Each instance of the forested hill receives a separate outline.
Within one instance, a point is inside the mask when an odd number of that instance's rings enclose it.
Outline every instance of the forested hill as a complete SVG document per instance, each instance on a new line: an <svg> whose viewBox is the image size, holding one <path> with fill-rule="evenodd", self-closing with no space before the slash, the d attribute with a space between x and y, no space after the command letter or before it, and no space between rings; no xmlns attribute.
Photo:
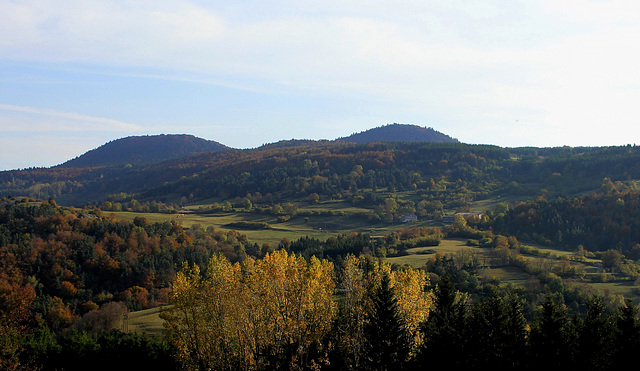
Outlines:
<svg viewBox="0 0 640 371"><path fill-rule="evenodd" d="M156 163L177 158L185 157L205 152L211 152L224 150L229 148L217 142L203 139L190 135L163 135L149 136L133 136L111 141L76 158L59 165L61 167L91 167L129 164L134 165Z"/></svg>
<svg viewBox="0 0 640 371"><path fill-rule="evenodd" d="M258 193L269 194L280 203L292 198L306 197L314 193L323 198L339 199L357 204L364 202L369 207L374 207L388 195L398 191L408 191L416 198L431 202L440 202L449 210L466 207L473 201L491 197L506 196L532 199L538 196L569 196L600 189L604 178L624 182L640 178L640 147L631 146L588 148L506 148L458 143L375 143L359 144L343 142L332 142L326 145L298 146L277 148L265 147L248 150L229 149L224 151L208 152L154 164L134 166L88 167L61 167L0 172L0 195L25 196L43 199L53 198L61 204L77 206L101 202L113 195L126 194L128 199L169 202L188 196L193 202L210 198L232 199Z"/></svg>
<svg viewBox="0 0 640 371"><path fill-rule="evenodd" d="M421 127L416 125L400 124L395 123L367 130L359 133L355 133L349 136L337 139L343 141L359 143L382 142L458 142L458 140L447 135L437 131L432 128Z"/></svg>
<svg viewBox="0 0 640 371"><path fill-rule="evenodd" d="M284 140L263 145L259 148L278 148L291 147L314 146L323 146L348 142L361 144L365 143L386 142L410 143L414 142L431 143L458 142L458 140L447 135L430 128L409 124L401 124L395 123L374 128L358 133L354 133L346 137L343 137L332 140L325 139L321 140L299 139Z"/></svg>
<svg viewBox="0 0 640 371"><path fill-rule="evenodd" d="M80 156L57 166L64 168L98 167L120 165L142 165L158 163L208 152L222 151L230 148L218 142L184 134L162 135L131 136L111 141ZM334 140L305 140L299 139L283 140L275 143L267 144L259 148L274 148L316 146L323 146L348 142L358 143L381 142L457 142L457 140L435 130L415 125L399 124L390 124Z"/></svg>

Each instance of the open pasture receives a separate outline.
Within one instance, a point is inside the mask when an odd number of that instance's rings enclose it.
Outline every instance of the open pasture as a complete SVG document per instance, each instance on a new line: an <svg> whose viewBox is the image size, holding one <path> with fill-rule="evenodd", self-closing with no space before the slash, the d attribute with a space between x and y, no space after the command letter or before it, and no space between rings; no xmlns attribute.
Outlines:
<svg viewBox="0 0 640 371"><path fill-rule="evenodd" d="M333 235L346 234L354 232L365 233L375 236L382 236L402 228L413 227L425 227L433 224L428 221L406 224L400 223L372 222L365 217L361 216L361 209L349 207L349 203L328 201L319 206L300 208L300 212L312 210L318 213L306 216L302 214L293 215L286 221L279 220L278 215L264 214L240 211L224 212L200 212L196 206L189 207L176 214L129 212L111 212L117 219L132 220L138 216L145 217L150 223L170 221L174 220L185 228L191 228L197 226L204 228L212 227L218 230L225 231L233 229L248 236L249 240L260 245L266 243L276 247L283 238L294 240L307 236L323 240ZM253 222L267 223L270 227L269 229L254 230L227 227L230 223ZM329 213L338 211L337 215L329 215Z"/></svg>
<svg viewBox="0 0 640 371"><path fill-rule="evenodd" d="M139 332L151 335L161 335L163 330L163 321L160 316L161 307L157 307L129 313L127 318L123 324L123 330L130 332Z"/></svg>

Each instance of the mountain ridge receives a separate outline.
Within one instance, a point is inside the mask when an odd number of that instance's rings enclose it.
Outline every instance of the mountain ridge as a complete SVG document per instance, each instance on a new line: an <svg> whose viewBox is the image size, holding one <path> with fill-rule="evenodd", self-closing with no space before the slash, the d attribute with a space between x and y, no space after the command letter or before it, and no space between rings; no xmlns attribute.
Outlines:
<svg viewBox="0 0 640 371"><path fill-rule="evenodd" d="M189 156L205 152L214 152L228 149L230 148L218 142L201 138L187 134L162 134L156 135L130 136L110 141L75 158L56 166L64 168L75 167L92 167L99 166L151 164Z"/></svg>
<svg viewBox="0 0 640 371"><path fill-rule="evenodd" d="M113 140L54 167L65 168L134 165L158 163L208 152L214 152L235 149L213 140L209 140L187 134L161 134L153 135L130 136ZM458 142L458 140L433 129L412 124L402 124L394 123L373 128L344 137L340 137L332 140L295 139L279 141L262 145L257 148L275 148L338 144L346 142L355 143L390 142Z"/></svg>

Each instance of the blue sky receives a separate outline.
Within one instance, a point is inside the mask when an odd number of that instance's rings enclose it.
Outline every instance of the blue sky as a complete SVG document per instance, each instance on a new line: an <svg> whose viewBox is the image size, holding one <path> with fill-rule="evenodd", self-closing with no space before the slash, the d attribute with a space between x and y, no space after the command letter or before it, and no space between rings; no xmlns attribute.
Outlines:
<svg viewBox="0 0 640 371"><path fill-rule="evenodd" d="M55 0L0 0L0 169L54 166L114 139L134 135L187 133L238 148L249 148L284 139L331 139L394 122L431 127L463 142L516 146L591 146L635 144L640 135L640 42L640 3L633 1L544 0L536 1L391 0L309 1Z"/></svg>

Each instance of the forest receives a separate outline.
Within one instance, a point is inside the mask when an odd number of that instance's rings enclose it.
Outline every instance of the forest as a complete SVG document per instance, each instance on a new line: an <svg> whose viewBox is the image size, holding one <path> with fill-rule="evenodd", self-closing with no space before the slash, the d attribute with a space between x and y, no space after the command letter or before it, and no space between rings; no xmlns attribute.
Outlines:
<svg viewBox="0 0 640 371"><path fill-rule="evenodd" d="M356 202L363 198L371 205L370 194L380 198L399 191L408 191L429 202L440 201L446 209L462 208L474 201L500 196L516 197L524 199L573 195L598 190L605 178L615 182L627 183L640 177L640 150L635 146L603 147L514 148L458 143L369 143L321 142L307 145L264 146L256 149L219 151L199 154L158 163L28 169L0 172L0 194L46 199L53 198L59 203L68 206L98 205L106 201L123 204L135 201L142 203L158 202L169 203L201 202L212 198L226 200L258 193L272 202L282 202L315 194L321 197Z"/></svg>
<svg viewBox="0 0 640 371"><path fill-rule="evenodd" d="M355 233L339 235L322 240L315 238L283 239L278 246L252 244L245 234L208 228L186 228L176 222L152 223L140 216L130 221L119 220L96 207L72 208L59 206L52 200L4 198L0 210L0 313L3 368L80 370L99 359L102 368L155 366L160 369L369 369L416 369L436 365L471 368L492 365L504 369L537 367L563 362L591 369L605 369L626 363L638 348L638 309L632 301L569 288L557 274L526 266L526 250L515 235L494 232L516 224L523 213L551 207L545 203L519 204L512 211L490 213L482 219L457 217L453 224L437 227L400 229L381 238ZM438 246L443 238L463 238L493 253L493 261L529 269L539 282L535 289L483 279L477 274L483 264L475 255L437 253L424 267L394 266L383 259L389 254L399 255L416 246ZM161 337L123 331L123 316L135 311L160 306L166 329ZM624 207L635 208L631 192L621 195L588 196L580 205L591 207L590 202L617 202L618 198L626 200ZM627 275L639 275L632 259L620 254L611 269L627 266ZM565 215L560 205L576 205L558 199L551 203L559 215ZM624 234L610 246L628 246ZM127 363L126 354L136 354L137 363Z"/></svg>
<svg viewBox="0 0 640 371"><path fill-rule="evenodd" d="M638 295L640 291L640 188L640 150L635 146L580 148L506 148L458 143L285 143L248 150L224 150L156 163L31 169L0 173L0 246L0 369L84 370L89 363L100 369L149 367L171 370L421 369L426 367L524 369L552 365L577 366L593 370L624 366L639 349ZM127 330L127 316L157 307L165 328L160 335ZM614 282L629 288L628 295L594 289L595 284ZM485 273L497 270L516 272L521 281ZM399 258L425 256L419 265L393 263ZM466 245L441 253L440 246L452 239ZM417 223L402 223L404 215L416 215Z"/></svg>

